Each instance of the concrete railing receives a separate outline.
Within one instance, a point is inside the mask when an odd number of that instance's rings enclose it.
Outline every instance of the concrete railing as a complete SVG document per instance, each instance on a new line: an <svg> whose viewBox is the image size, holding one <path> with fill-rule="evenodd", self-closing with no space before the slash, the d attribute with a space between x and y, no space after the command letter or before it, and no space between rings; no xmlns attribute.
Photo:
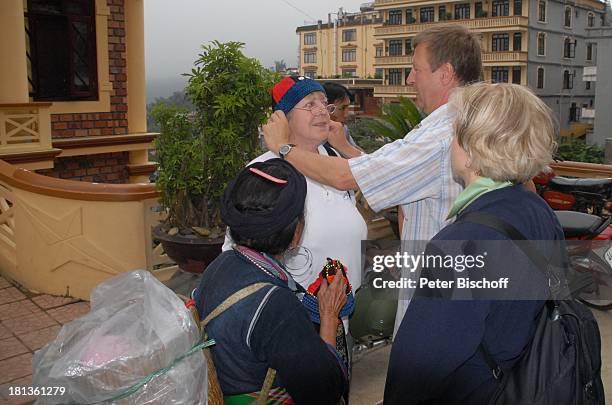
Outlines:
<svg viewBox="0 0 612 405"><path fill-rule="evenodd" d="M30 151L48 150L52 148L51 139L51 128L49 107L52 103L26 103L24 104L0 104L0 154L7 153Z"/></svg>
<svg viewBox="0 0 612 405"><path fill-rule="evenodd" d="M404 96L408 97L412 96L412 97L416 96L416 92L412 86L398 85L383 85L379 86L374 86L374 93L375 97L394 96Z"/></svg>
<svg viewBox="0 0 612 405"><path fill-rule="evenodd" d="M397 65L401 67L405 67L412 64L412 55L402 55L398 56L385 56L375 57L374 66L379 67L388 67L391 65Z"/></svg>
<svg viewBox="0 0 612 405"><path fill-rule="evenodd" d="M415 34L431 27L435 26L455 24L460 24L474 31L480 32L489 31L493 31L497 29L517 26L528 27L528 17L518 16L509 16L507 17L488 17L472 19L450 20L422 23L416 23L396 25L388 25L375 28L375 36L387 36L400 35Z"/></svg>
<svg viewBox="0 0 612 405"><path fill-rule="evenodd" d="M563 161L559 162L556 162L550 165L556 175L583 178L612 178L612 165L588 163L568 161Z"/></svg>
<svg viewBox="0 0 612 405"><path fill-rule="evenodd" d="M176 269L152 241L150 228L160 221L158 206L158 195L153 184L96 184L51 178L18 168L0 160L0 273L33 291L89 299L90 290L104 280L120 273L138 269L148 269L162 279L169 277Z"/></svg>

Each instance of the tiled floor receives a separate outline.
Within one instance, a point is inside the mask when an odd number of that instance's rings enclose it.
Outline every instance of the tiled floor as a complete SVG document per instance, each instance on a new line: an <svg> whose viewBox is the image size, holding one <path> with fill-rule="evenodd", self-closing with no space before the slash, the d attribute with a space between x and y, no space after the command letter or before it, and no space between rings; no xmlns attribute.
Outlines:
<svg viewBox="0 0 612 405"><path fill-rule="evenodd" d="M0 404L22 404L34 402L34 397L8 397L9 387L27 387L32 385L32 366L33 352L39 349L45 344L55 338L62 325L88 312L90 304L70 298L56 297L45 295L33 295L22 292L0 276ZM351 404L356 405L377 404L382 398L390 347L384 346L364 354L354 365L353 370ZM601 331L602 339L602 378L606 387L607 401L612 403L612 311L604 312L595 311ZM185 295L198 283L197 277L185 275L174 280L175 288Z"/></svg>
<svg viewBox="0 0 612 405"><path fill-rule="evenodd" d="M30 397L9 397L9 387L27 387L32 385L32 366L33 352L37 350L56 337L62 325L88 312L89 304L72 298L56 297L44 294L35 295L21 291L2 277L0 277L0 403L17 404L30 403L36 398Z"/></svg>

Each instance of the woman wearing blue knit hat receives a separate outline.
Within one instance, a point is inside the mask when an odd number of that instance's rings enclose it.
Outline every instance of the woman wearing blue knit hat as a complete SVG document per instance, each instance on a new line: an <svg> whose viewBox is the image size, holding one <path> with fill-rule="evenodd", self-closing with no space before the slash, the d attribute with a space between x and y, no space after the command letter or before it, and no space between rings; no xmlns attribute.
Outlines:
<svg viewBox="0 0 612 405"><path fill-rule="evenodd" d="M305 206L305 227L301 243L285 255L284 264L295 280L306 289L320 279L320 272L328 263L327 258L337 259L346 267L348 279L354 291L361 285L361 241L367 239L367 227L356 207L353 192L342 191L326 186L306 177L307 191ZM299 76L286 76L272 88L272 106L274 111L281 110L287 115L290 131L290 143L281 148L280 155L281 159L290 152L293 147L325 155L334 155L338 154L331 148L322 146L327 141L332 125L334 130L343 131L341 124L331 122L330 115L335 109L334 104L329 104L323 86L313 79ZM266 152L252 161L250 164L280 157L271 152ZM223 249L230 250L233 243L228 234ZM348 363L348 348L338 347ZM344 326L347 331L348 317L344 317Z"/></svg>

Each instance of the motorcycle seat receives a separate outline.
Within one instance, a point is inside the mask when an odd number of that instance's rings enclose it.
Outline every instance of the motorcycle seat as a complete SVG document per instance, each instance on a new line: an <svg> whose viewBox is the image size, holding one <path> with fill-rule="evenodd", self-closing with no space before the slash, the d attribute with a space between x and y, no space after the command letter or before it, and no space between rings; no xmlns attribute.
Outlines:
<svg viewBox="0 0 612 405"><path fill-rule="evenodd" d="M605 220L598 216L574 211L554 211L559 221L563 228L564 233L566 237L570 237L585 236L594 234L603 222Z"/></svg>
<svg viewBox="0 0 612 405"><path fill-rule="evenodd" d="M604 187L612 185L612 178L593 179L587 178L568 178L560 176L555 176L550 179L550 183L554 186L554 185L562 187L595 188Z"/></svg>

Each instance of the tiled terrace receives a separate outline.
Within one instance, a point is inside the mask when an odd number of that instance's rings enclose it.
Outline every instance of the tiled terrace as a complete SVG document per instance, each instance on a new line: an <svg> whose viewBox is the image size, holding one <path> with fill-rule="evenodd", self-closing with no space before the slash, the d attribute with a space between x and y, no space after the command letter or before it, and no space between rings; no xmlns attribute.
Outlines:
<svg viewBox="0 0 612 405"><path fill-rule="evenodd" d="M58 297L42 294L34 294L20 290L0 276L0 403L17 404L31 403L35 397L9 397L8 386L32 386L32 361L34 352L56 337L62 325L84 314L89 312L89 303L70 298Z"/></svg>
<svg viewBox="0 0 612 405"><path fill-rule="evenodd" d="M62 325L88 312L89 303L70 298L58 297L42 294L37 295L22 291L0 276L0 404L28 404L34 401L34 397L8 397L8 386L32 386L32 365L33 353L56 336ZM353 366L351 405L368 405L380 403L383 393L390 346L384 346L364 353ZM606 401L612 403L612 311L604 312L594 311L601 330L602 340L602 378L606 387ZM179 294L186 295L198 284L198 276L186 273L181 273L165 284Z"/></svg>

